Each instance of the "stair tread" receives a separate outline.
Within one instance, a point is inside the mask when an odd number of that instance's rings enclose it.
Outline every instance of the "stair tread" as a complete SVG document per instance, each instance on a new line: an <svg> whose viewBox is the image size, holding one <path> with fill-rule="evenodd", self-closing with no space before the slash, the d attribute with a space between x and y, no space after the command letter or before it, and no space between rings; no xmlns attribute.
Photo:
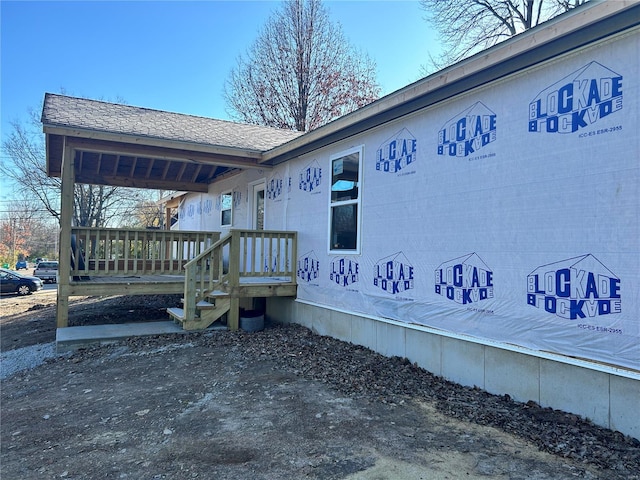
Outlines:
<svg viewBox="0 0 640 480"><path fill-rule="evenodd" d="M201 300L196 304L196 308L201 309L215 309L216 307L216 305L205 300Z"/></svg>
<svg viewBox="0 0 640 480"><path fill-rule="evenodd" d="M210 292L207 294L207 297L213 298L220 297L228 297L230 293L219 290L215 290Z"/></svg>
<svg viewBox="0 0 640 480"><path fill-rule="evenodd" d="M167 308L167 312L172 316L181 321L185 321L185 316L184 309L176 307L169 307L171 308Z"/></svg>
<svg viewBox="0 0 640 480"><path fill-rule="evenodd" d="M196 306L199 309L203 310L220 308L221 306L225 306L228 299L218 297L217 302L215 303L210 302L206 300L202 300L197 303Z"/></svg>

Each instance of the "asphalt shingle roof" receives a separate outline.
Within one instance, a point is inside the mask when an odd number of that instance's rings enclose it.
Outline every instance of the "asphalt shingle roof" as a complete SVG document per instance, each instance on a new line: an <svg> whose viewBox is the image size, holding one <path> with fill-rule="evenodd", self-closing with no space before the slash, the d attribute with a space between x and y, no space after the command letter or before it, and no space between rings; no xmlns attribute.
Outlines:
<svg viewBox="0 0 640 480"><path fill-rule="evenodd" d="M301 135L302 132L292 131L232 122L138 107L46 93L42 117L43 124L52 126L67 127L110 133L159 139L211 146L219 146L260 151L263 152L280 145Z"/></svg>

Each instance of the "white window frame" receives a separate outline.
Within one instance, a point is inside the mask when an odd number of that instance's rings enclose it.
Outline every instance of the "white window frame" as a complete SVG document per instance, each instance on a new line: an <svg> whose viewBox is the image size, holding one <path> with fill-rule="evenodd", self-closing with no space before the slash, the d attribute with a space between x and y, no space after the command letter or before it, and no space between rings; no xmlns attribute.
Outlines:
<svg viewBox="0 0 640 480"><path fill-rule="evenodd" d="M361 236L362 210L361 206L363 178L364 145L360 145L339 152L329 157L329 162L330 184L328 202L328 253L332 255L359 255L361 250ZM334 161L353 154L358 153L358 172L356 185L358 194L356 199L352 199L340 201L332 201L332 197L334 172ZM332 236L332 229L333 209L344 205L356 205L356 249L334 248Z"/></svg>
<svg viewBox="0 0 640 480"><path fill-rule="evenodd" d="M226 191L221 193L220 202L220 223L221 227L232 227L233 223L233 191ZM223 202L224 196L229 196L231 201L229 208L224 208ZM224 212L229 211L229 223L224 223L223 218L224 220Z"/></svg>

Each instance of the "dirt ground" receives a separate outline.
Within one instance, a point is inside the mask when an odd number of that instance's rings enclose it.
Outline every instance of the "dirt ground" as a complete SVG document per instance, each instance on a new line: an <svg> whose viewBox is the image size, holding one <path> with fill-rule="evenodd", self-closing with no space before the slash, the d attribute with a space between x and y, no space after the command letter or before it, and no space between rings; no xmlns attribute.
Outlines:
<svg viewBox="0 0 640 480"><path fill-rule="evenodd" d="M567 414L452 384L398 358L386 358L364 348L317 335L302 327L269 325L262 333L212 332L140 338L78 351L69 356L61 356L31 370L17 373L1 381L1 452L0 477L4 479L268 479L491 479L640 479L640 443ZM25 351L55 340L55 292L44 291L28 297L0 297L1 351ZM167 320L164 310L176 297L134 297L86 298L75 300L70 311L72 325L125 321Z"/></svg>

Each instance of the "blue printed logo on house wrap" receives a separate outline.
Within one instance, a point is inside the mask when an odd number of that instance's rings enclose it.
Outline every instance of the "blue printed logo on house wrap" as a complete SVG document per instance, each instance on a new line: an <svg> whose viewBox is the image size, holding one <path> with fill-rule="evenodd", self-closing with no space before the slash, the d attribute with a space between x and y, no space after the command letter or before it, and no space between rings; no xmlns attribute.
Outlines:
<svg viewBox="0 0 640 480"><path fill-rule="evenodd" d="M279 174L276 174L267 181L266 188L266 195L269 200L275 200L279 198L285 190L289 194L291 187L291 178L289 177L282 178Z"/></svg>
<svg viewBox="0 0 640 480"><path fill-rule="evenodd" d="M341 257L339 258L334 258L331 262L329 278L336 284L343 287L346 287L359 281L359 266L358 262L349 258Z"/></svg>
<svg viewBox="0 0 640 480"><path fill-rule="evenodd" d="M311 251L298 258L297 265L297 278L304 282L309 283L316 281L319 277L319 271L320 267L318 258L314 251Z"/></svg>
<svg viewBox="0 0 640 480"><path fill-rule="evenodd" d="M376 152L376 171L395 173L407 168L416 162L417 146L417 140L405 127L392 137L385 141Z"/></svg>
<svg viewBox="0 0 640 480"><path fill-rule="evenodd" d="M623 108L623 91L622 76L599 63L594 61L569 75L540 92L529 105L529 132L564 133L572 133L594 124L600 120Z"/></svg>
<svg viewBox="0 0 640 480"><path fill-rule="evenodd" d="M538 267L527 278L527 304L566 319L573 320L612 314L621 313L620 279L591 254L572 258Z"/></svg>
<svg viewBox="0 0 640 480"><path fill-rule="evenodd" d="M438 146L437 151L438 155L454 157L466 157L474 153L497 139L497 115L481 102L477 102L447 122L438 133Z"/></svg>
<svg viewBox="0 0 640 480"><path fill-rule="evenodd" d="M305 168L300 172L299 177L299 189L308 192L312 192L320 187L322 179L322 170L316 159Z"/></svg>
<svg viewBox="0 0 640 480"><path fill-rule="evenodd" d="M435 270L435 293L459 304L466 305L493 298L494 294L493 277L493 272L476 253L472 253L443 263Z"/></svg>
<svg viewBox="0 0 640 480"><path fill-rule="evenodd" d="M390 256L379 260L374 266L374 276L373 285L390 294L397 294L414 288L414 268L401 251Z"/></svg>

